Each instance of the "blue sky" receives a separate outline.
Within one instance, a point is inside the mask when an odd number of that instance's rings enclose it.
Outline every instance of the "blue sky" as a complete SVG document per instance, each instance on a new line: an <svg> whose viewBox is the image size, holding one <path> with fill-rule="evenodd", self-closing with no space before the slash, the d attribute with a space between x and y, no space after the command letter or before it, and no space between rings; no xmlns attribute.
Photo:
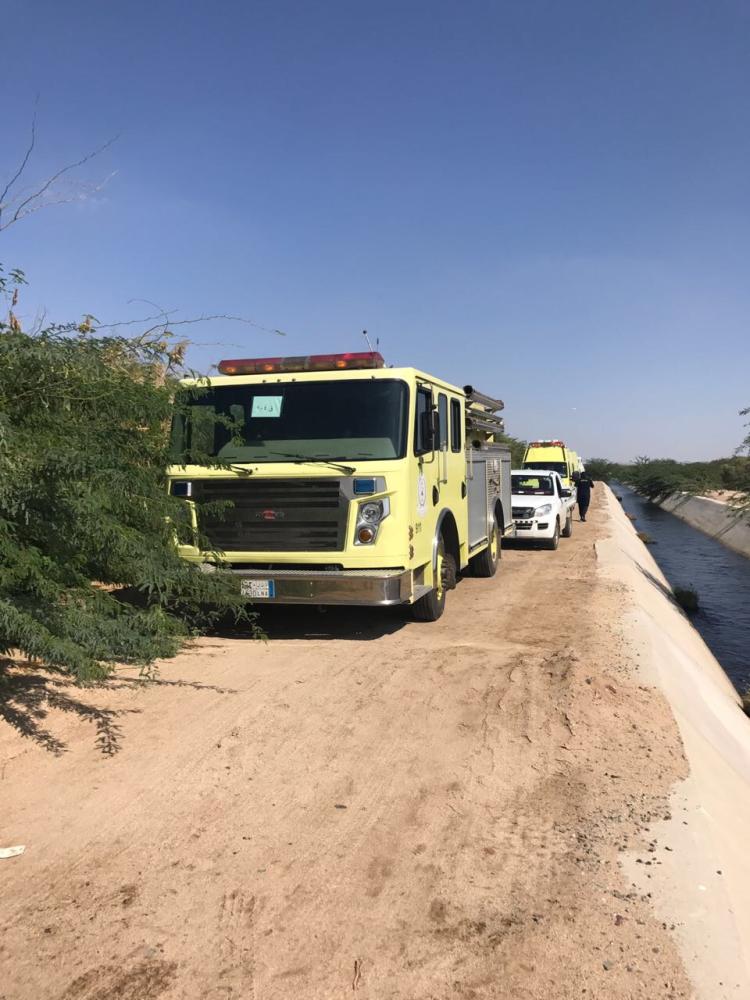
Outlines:
<svg viewBox="0 0 750 1000"><path fill-rule="evenodd" d="M81 203L46 209L0 235L0 262L24 268L32 282L21 303L27 322L43 308L50 319L65 320L89 311L104 321L149 314L141 298L190 316L213 312L243 315L286 336L224 321L190 328L192 364L203 371L220 358L364 349L361 329L378 338L389 363L412 364L505 399L507 428L521 437L563 436L582 454L628 459L637 453L697 460L730 453L744 434L737 410L750 403L750 5L744 0L596 0L338 2L129 0L128 4L26 0L13 11L13 39L6 39L0 175L7 175L23 150L37 91L39 139L29 181L120 133L120 139L82 173L94 182L116 172L101 192Z"/></svg>

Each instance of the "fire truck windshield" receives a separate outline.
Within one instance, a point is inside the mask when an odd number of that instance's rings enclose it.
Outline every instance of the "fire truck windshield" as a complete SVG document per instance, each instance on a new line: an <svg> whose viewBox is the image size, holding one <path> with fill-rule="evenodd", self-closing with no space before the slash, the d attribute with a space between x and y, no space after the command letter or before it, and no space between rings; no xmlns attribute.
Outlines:
<svg viewBox="0 0 750 1000"><path fill-rule="evenodd" d="M215 386L183 390L178 399L172 429L172 460L177 464L200 464L207 460L234 463L341 460L356 461L396 459L405 455L408 415L408 388L401 380L377 378L373 379L272 382Z"/></svg>

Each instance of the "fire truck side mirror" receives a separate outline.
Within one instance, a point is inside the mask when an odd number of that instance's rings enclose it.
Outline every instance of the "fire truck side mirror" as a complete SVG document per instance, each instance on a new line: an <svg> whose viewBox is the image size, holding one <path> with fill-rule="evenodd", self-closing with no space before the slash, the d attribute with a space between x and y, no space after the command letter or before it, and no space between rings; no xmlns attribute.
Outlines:
<svg viewBox="0 0 750 1000"><path fill-rule="evenodd" d="M433 451L435 447L435 443L438 437L439 416L436 410L430 410L420 414L422 446L425 451Z"/></svg>

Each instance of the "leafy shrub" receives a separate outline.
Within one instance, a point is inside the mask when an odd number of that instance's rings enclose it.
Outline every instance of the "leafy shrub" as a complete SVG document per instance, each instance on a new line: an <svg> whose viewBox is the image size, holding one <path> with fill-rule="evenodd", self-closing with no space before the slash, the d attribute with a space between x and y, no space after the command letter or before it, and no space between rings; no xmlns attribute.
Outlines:
<svg viewBox="0 0 750 1000"><path fill-rule="evenodd" d="M164 340L97 335L86 322L80 327L53 327L35 335L22 332L15 323L0 325L0 654L16 651L89 681L106 675L117 660L148 666L157 657L173 655L187 637L228 613L247 618L236 579L229 573L204 574L178 557L174 541L187 515L184 502L167 494L168 430L182 352ZM125 586L140 594L140 602L125 602L117 591Z"/></svg>
<svg viewBox="0 0 750 1000"><path fill-rule="evenodd" d="M689 614L695 614L699 609L699 601L697 591L693 588L674 587L673 590L674 597L679 606Z"/></svg>

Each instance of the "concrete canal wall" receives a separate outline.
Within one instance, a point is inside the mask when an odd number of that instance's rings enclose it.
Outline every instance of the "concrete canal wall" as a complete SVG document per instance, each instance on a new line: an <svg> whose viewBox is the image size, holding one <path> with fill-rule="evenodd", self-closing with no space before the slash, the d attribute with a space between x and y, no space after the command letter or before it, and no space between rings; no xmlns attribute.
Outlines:
<svg viewBox="0 0 750 1000"><path fill-rule="evenodd" d="M700 1000L723 1000L750 996L750 720L744 714L734 687L696 630L670 597L669 584L610 490L605 487L612 528L610 537L596 545L599 571L620 583L626 596L622 629L633 650L643 684L665 695L678 726L689 770L688 777L674 786L670 802L670 819L652 825L652 835L667 848L654 865L647 867L630 854L623 855L623 866L633 885L652 896L659 918L675 929L685 965ZM654 996L661 994L655 983Z"/></svg>
<svg viewBox="0 0 750 1000"><path fill-rule="evenodd" d="M750 520L738 518L736 511L725 502L720 500L681 493L670 497L660 503L661 507L730 548L750 558Z"/></svg>

